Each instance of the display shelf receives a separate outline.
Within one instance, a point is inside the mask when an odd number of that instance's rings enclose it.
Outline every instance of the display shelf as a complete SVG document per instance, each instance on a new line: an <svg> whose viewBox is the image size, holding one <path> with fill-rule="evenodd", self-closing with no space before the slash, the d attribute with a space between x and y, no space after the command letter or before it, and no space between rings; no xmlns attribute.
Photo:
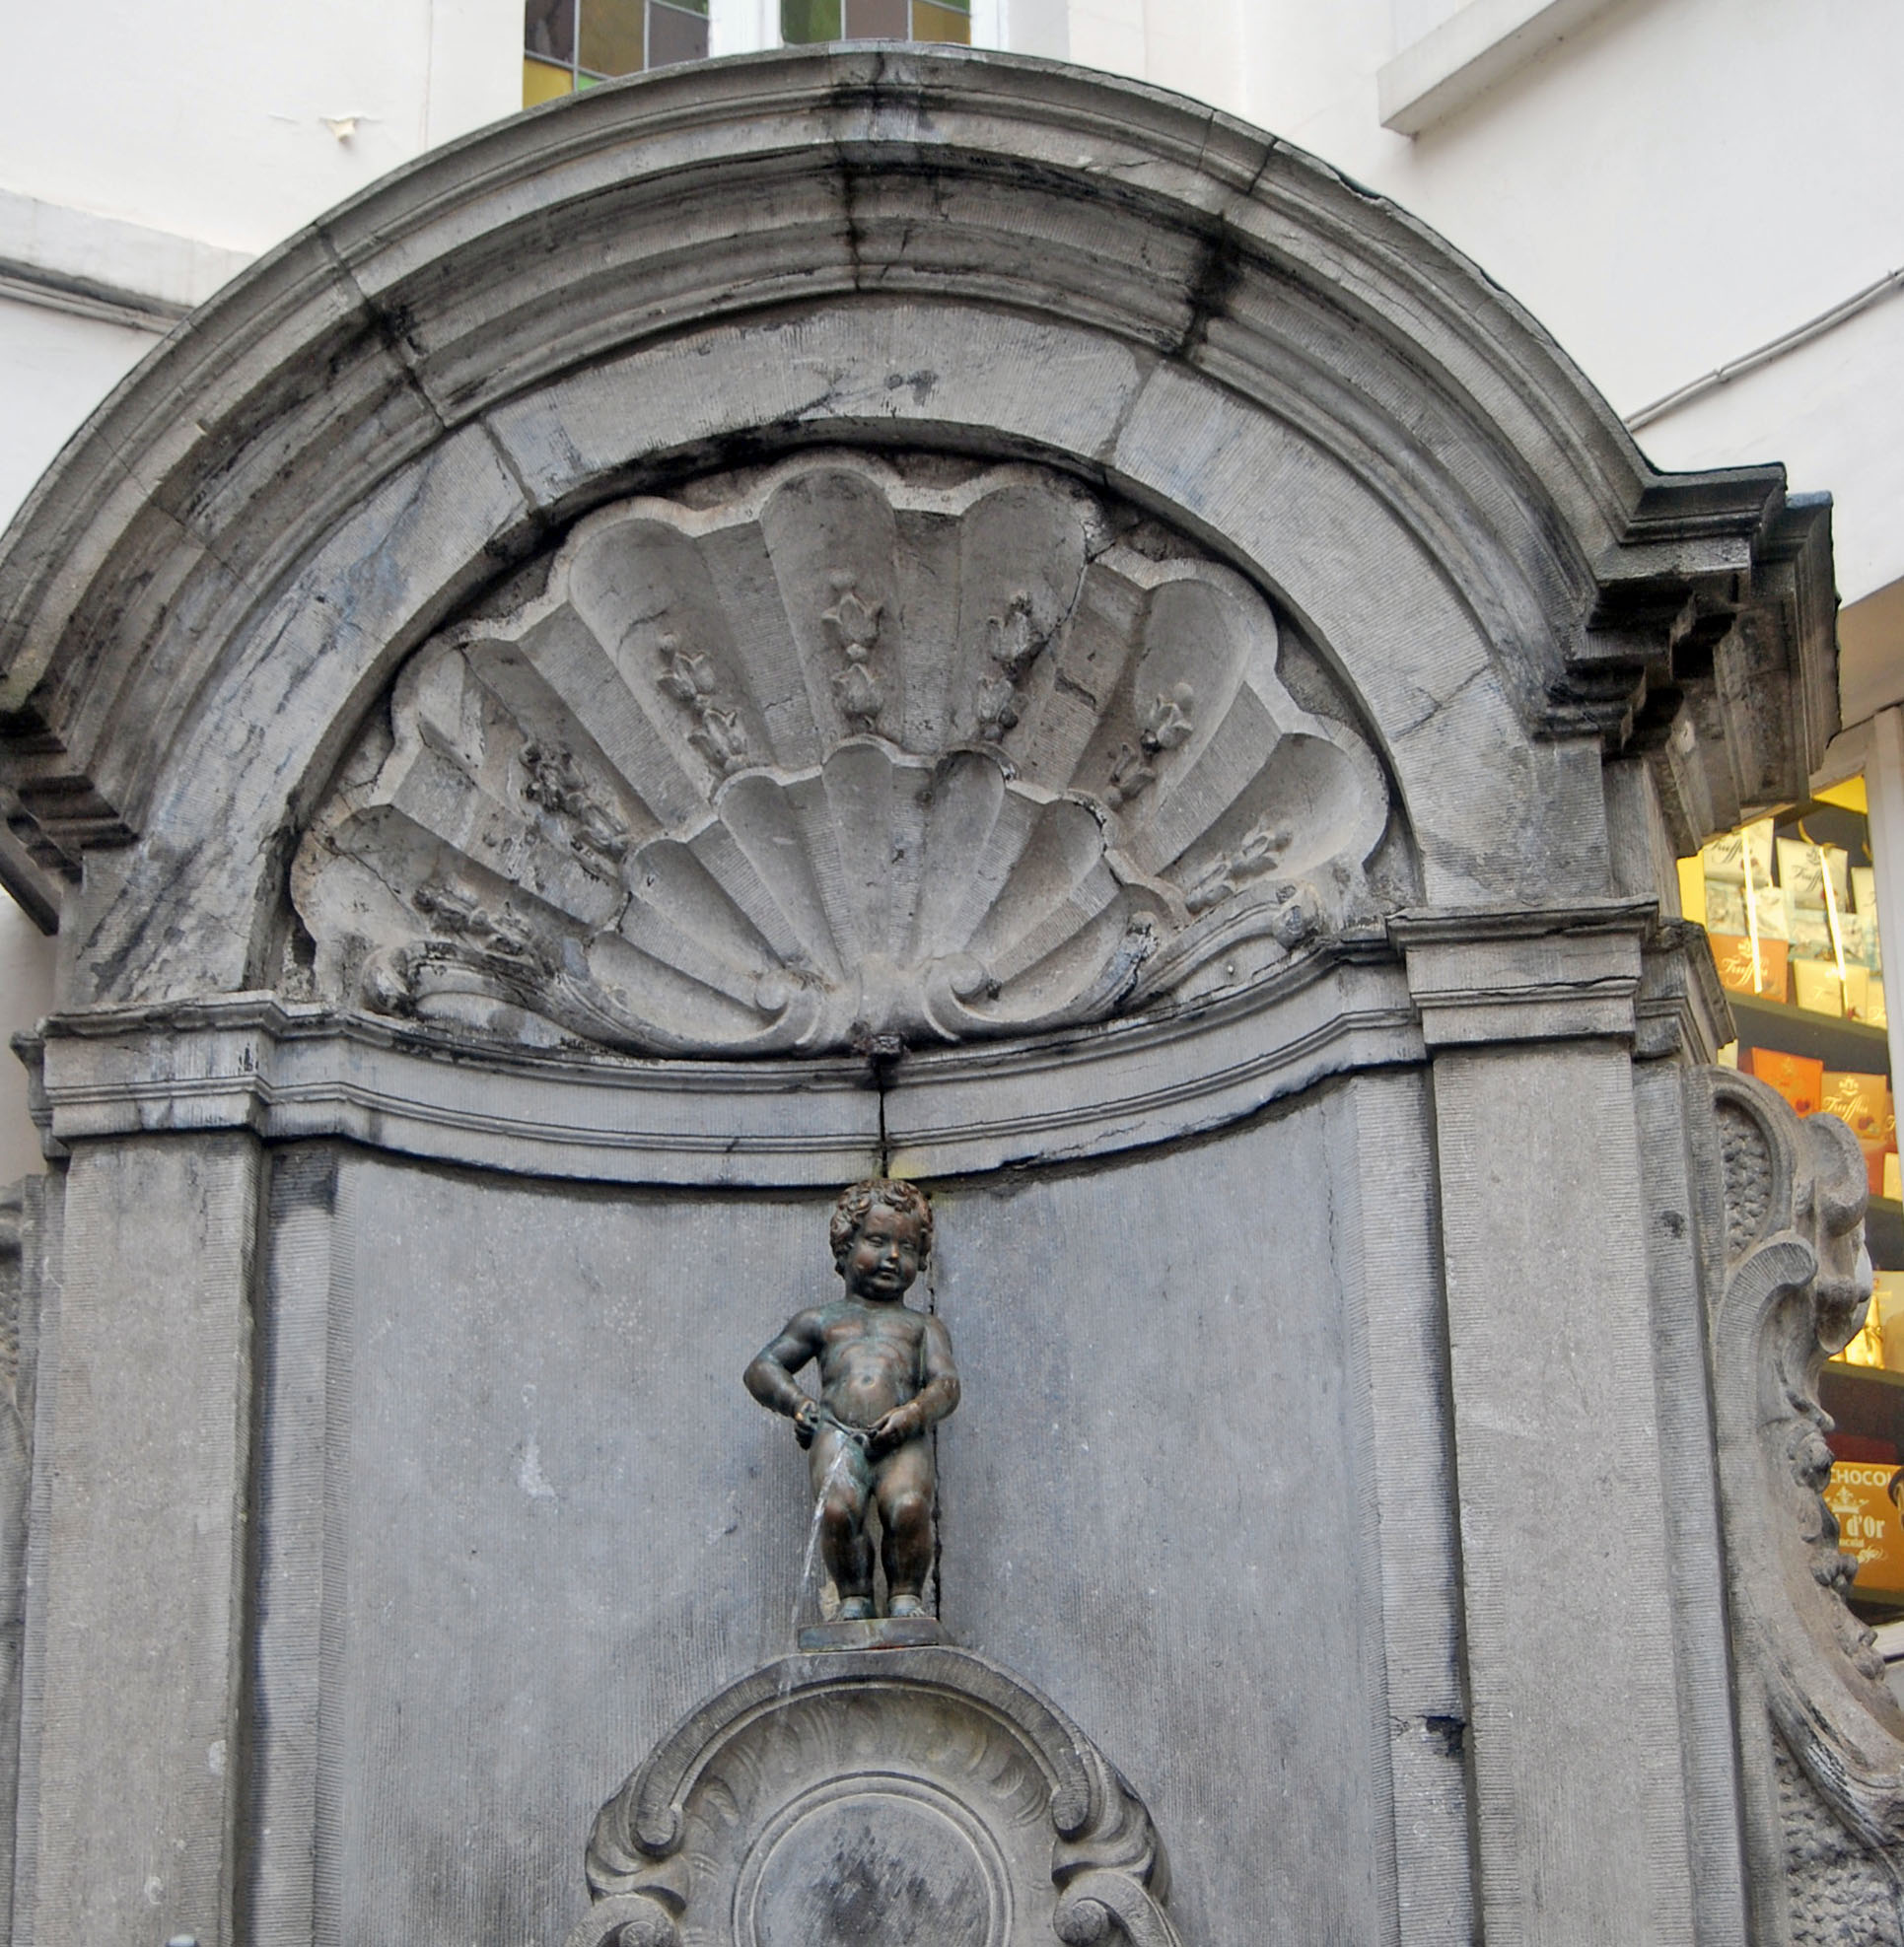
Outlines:
<svg viewBox="0 0 1904 1947"><path fill-rule="evenodd" d="M1820 1369L1819 1400L1836 1424L1832 1440L1881 1443L1890 1450L1887 1457L1904 1463L1904 1375L1879 1367L1852 1365L1832 1359Z"/></svg>
<svg viewBox="0 0 1904 1947"><path fill-rule="evenodd" d="M1822 1061L1827 1070L1888 1075L1889 1067L1887 1030L1862 1022L1842 1019L1766 998L1728 991L1728 997L1737 1031L1741 1069L1747 1066L1743 1056L1754 1046Z"/></svg>

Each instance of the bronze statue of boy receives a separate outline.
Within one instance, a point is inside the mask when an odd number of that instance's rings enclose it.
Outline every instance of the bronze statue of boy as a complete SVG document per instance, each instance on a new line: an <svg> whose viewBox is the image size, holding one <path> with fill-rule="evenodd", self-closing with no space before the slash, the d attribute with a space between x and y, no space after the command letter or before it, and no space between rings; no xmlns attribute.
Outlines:
<svg viewBox="0 0 1904 1947"><path fill-rule="evenodd" d="M869 1502L880 1511L889 1617L920 1617L933 1555L934 1455L928 1433L958 1405L959 1385L948 1333L939 1318L907 1308L902 1298L930 1255L933 1219L925 1194L909 1183L880 1179L853 1184L838 1198L828 1228L833 1257L846 1288L841 1298L798 1313L746 1368L743 1382L758 1402L792 1419L800 1445L810 1448L823 1558L840 1596L839 1621L865 1621L874 1616L873 1560L865 1526ZM815 1400L792 1377L811 1358L819 1360L820 1398Z"/></svg>

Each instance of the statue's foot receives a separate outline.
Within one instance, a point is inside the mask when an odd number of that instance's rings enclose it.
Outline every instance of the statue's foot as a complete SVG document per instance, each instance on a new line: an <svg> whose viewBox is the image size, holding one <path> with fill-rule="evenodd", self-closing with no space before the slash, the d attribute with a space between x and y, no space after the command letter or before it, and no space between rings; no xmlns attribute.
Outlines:
<svg viewBox="0 0 1904 1947"><path fill-rule="evenodd" d="M916 1594L903 1593L892 1596L888 1605L888 1616L893 1619L922 1617L926 1614L921 1598Z"/></svg>
<svg viewBox="0 0 1904 1947"><path fill-rule="evenodd" d="M838 1612L837 1620L844 1622L854 1622L872 1620L874 1615L874 1606L870 1597L860 1596L850 1596L842 1599Z"/></svg>

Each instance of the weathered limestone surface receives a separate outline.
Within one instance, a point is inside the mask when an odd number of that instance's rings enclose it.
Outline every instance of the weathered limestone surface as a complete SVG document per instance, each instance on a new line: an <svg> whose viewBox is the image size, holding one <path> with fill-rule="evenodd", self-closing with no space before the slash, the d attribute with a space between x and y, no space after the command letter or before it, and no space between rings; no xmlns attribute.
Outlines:
<svg viewBox="0 0 1904 1947"><path fill-rule="evenodd" d="M1630 1059L1615 1046L1576 1043L1437 1053L1435 1093L1445 1229L1452 1416L1460 1501L1466 1648L1474 1704L1476 1813L1486 1933L1530 1941L1575 1940L1580 1912L1622 1911L1645 1939L1695 1939L1685 1822L1687 1787L1678 1738L1661 1732L1677 1718L1663 1477L1652 1370L1654 1356ZM1515 1192L1526 1180L1569 1186L1563 1199L1525 1199ZM1618 1575L1572 1578L1593 1561L1620 1563ZM1530 1601L1528 1590L1567 1582L1565 1600Z"/></svg>
<svg viewBox="0 0 1904 1947"><path fill-rule="evenodd" d="M15 1887L14 1939L49 1941L93 1934L194 1934L206 1946L231 1940L239 1790L249 1728L243 1709L253 1360L251 1301L260 1149L248 1136L228 1134L81 1147L67 1168L60 1286L42 1336L35 1446L41 1489L35 1511L27 1728L32 1740L31 1854Z"/></svg>
<svg viewBox="0 0 1904 1947"><path fill-rule="evenodd" d="M583 1882L582 1844L617 1782L677 1759L698 1819L724 1802L688 1758L755 1765L752 1718L801 1691L806 1754L758 1797L769 1852L709 1851L772 1946L815 1924L826 1848L936 1847L919 1911L989 1943L1018 1885L1023 1941L1494 1943L1897 1941L1904 1729L1871 1678L1816 1486L1815 1363L1859 1307L1855 1164L1741 1082L1690 1073L1728 1029L1704 944L1676 918L1674 852L1803 786L1834 724L1828 509L1789 498L1779 468L1658 476L1539 328L1433 235L1283 143L1153 91L1005 57L856 48L673 69L484 131L378 186L253 267L129 379L0 542L0 870L62 920L59 1009L27 1051L61 1187L32 1218L15 1406L32 1415L13 1939L321 1943L699 1939L702 1854L656 1840ZM810 1488L792 1437L738 1383L765 1335L830 1284L823 1217L841 1183L884 1171L929 1183L940 1228L926 1292L957 1336L964 1404L938 1431L940 1614L952 1646L791 1663ZM1008 1843L933 1737L993 1705L1026 1823ZM892 1686L896 1798L847 1746L882 1654L965 1702ZM1066 1767L1097 1778L1127 1855L1062 1853Z"/></svg>
<svg viewBox="0 0 1904 1947"><path fill-rule="evenodd" d="M98 434L115 468L70 460L30 503L0 574L0 706L37 729L5 774L26 841L48 871L137 831L145 844L96 868L72 915L74 1003L239 988L272 976L282 855L397 662L474 591L602 501L733 459L825 439L1056 458L1223 542L1230 560L1282 596L1350 676L1408 798L1430 896L1448 901L1600 891L1599 790L1566 741L1674 728L1653 760L1677 834L1798 782L1830 728L1831 683L1798 653L1828 628L1830 592L1820 511L1787 508L1776 468L1671 481L1649 471L1614 419L1528 319L1436 239L1286 145L1168 97L1017 61L865 50L669 74L442 152L316 226L197 315L106 408ZM246 722L253 735L213 781L194 760L193 722ZM1481 758L1489 794L1446 791L1451 768Z"/></svg>
<svg viewBox="0 0 1904 1947"><path fill-rule="evenodd" d="M1323 938L1369 926L1414 887L1379 767L1338 683L1246 583L1164 530L1047 471L914 462L910 470L832 452L600 512L576 531L529 601L426 645L347 758L293 866L294 902L314 943L313 984L325 999L548 1044L567 1036L640 1053L738 1056L942 1043L1057 1028L1247 985Z"/></svg>

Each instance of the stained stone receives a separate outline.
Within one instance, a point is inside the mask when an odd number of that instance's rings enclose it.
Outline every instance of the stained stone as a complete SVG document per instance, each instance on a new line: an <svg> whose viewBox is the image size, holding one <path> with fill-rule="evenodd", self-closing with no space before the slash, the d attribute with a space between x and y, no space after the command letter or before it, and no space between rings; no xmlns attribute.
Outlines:
<svg viewBox="0 0 1904 1947"><path fill-rule="evenodd" d="M172 335L68 450L0 547L0 852L61 924L59 1009L28 1049L55 1173L0 1226L26 1520L7 1523L0 1732L18 1751L13 1940L685 1947L820 1943L1730 1943L1851 1936L1893 1944L1903 1731L1844 1602L1812 1369L1857 1321L1862 1177L1839 1136L1700 1066L1730 1027L1670 863L1751 806L1800 797L1836 725L1829 511L1770 466L1659 475L1542 330L1441 239L1288 144L1159 91L1008 56L892 46L789 51L644 76L439 151L291 240ZM936 1621L833 1624L802 1571L811 1497L791 1434L735 1382L768 1335L835 1289L825 1217L841 1184L884 1173L932 1189L938 1246L911 1298L956 1338L963 1399L937 1427Z"/></svg>
<svg viewBox="0 0 1904 1947"><path fill-rule="evenodd" d="M1245 983L1376 915L1413 888L1400 843L1371 871L1390 823L1389 794L1353 704L1250 587L1188 541L1048 470L896 463L840 452L599 512L531 578L535 595L502 616L450 630L415 654L357 741L293 865L293 898L315 944L314 984L321 999L546 1046L568 1038L652 1054L744 1056L950 1042L1063 1027ZM1315 707L1299 706L1280 672L1286 657L1307 669Z"/></svg>
<svg viewBox="0 0 1904 1947"><path fill-rule="evenodd" d="M978 1837L946 1808L896 1789L855 1789L850 1785L800 1809L783 1830L762 1840L765 1854L751 1878L743 1876L737 1903L739 1940L746 1947L999 1947L1008 1938L1001 1862L984 1854Z"/></svg>

